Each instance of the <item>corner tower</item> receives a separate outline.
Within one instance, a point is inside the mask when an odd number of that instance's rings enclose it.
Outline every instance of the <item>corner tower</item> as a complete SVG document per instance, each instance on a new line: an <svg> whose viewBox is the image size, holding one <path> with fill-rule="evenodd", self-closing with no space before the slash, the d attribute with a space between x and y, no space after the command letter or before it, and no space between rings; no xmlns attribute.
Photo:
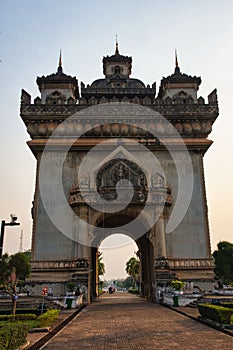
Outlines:
<svg viewBox="0 0 233 350"><path fill-rule="evenodd" d="M59 62L57 72L47 76L38 77L36 81L40 91L41 95L41 103L50 105L51 104L55 105L58 104L69 104L76 103L79 96L78 82L76 78L68 75L63 72L62 63L61 51L60 50Z"/></svg>

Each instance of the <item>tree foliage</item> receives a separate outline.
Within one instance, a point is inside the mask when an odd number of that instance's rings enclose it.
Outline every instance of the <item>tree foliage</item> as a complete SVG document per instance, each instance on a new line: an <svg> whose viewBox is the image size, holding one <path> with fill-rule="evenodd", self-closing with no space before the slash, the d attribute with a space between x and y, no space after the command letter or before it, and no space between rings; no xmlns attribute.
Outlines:
<svg viewBox="0 0 233 350"><path fill-rule="evenodd" d="M20 280L23 281L30 275L30 256L27 254L21 253L17 253L10 256L8 254L4 254L0 263L0 289L6 293L11 297L12 301L12 309L10 313L15 314L16 310L17 290L17 286Z"/></svg>
<svg viewBox="0 0 233 350"><path fill-rule="evenodd" d="M27 251L26 253L17 253L13 255L9 256L7 253L2 256L2 260L0 263L0 283L3 284L9 282L9 280L13 277L11 273L15 273L15 280L17 281L22 280L24 281L30 274L30 256Z"/></svg>
<svg viewBox="0 0 233 350"><path fill-rule="evenodd" d="M1 285L6 283L7 280L8 282L9 273L10 275L9 262L9 256L7 253L2 256L2 260L0 262L0 283Z"/></svg>
<svg viewBox="0 0 233 350"><path fill-rule="evenodd" d="M14 267L17 278L17 280L25 280L25 278L29 277L30 273L30 263L28 255L27 255L23 253L16 253L10 257L9 264L10 269L11 271Z"/></svg>
<svg viewBox="0 0 233 350"><path fill-rule="evenodd" d="M125 279L116 279L115 284L118 288L123 288L128 289L133 287L133 281L132 277L129 276Z"/></svg>
<svg viewBox="0 0 233 350"><path fill-rule="evenodd" d="M102 260L102 257L101 252L98 256L98 276L104 275L105 271L105 266Z"/></svg>
<svg viewBox="0 0 233 350"><path fill-rule="evenodd" d="M214 251L213 256L215 260L215 270L214 268L216 279L220 280L225 284L230 284L233 280L233 244L229 242L225 241L223 241L218 243L217 248L218 246L218 250Z"/></svg>
<svg viewBox="0 0 233 350"><path fill-rule="evenodd" d="M139 284L140 265L140 262L134 257L132 257L127 261L126 266L126 271L129 276L132 277L133 281L133 288L135 288L135 286Z"/></svg>

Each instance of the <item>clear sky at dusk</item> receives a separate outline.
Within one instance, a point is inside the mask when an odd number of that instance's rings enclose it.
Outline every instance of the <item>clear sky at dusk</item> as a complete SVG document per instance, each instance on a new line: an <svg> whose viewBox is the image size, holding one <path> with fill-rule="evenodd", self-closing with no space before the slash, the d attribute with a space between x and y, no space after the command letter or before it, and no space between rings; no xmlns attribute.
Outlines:
<svg viewBox="0 0 233 350"><path fill-rule="evenodd" d="M156 80L157 92L162 77L172 74L174 70L174 49L178 50L179 64L182 72L192 75L201 76L202 80L198 95L206 98L213 89L217 87L220 114L213 127L213 131L209 137L214 143L206 154L204 159L212 250L221 239L233 242L233 223L232 204L233 192L233 121L232 108L233 84L233 2L229 0L186 1L182 0L172 1L167 0L123 1L89 1L69 0L65 1L51 0L30 1L2 0L0 4L0 105L1 126L0 131L0 220L8 220L10 213L14 212L18 215L21 226L12 228L6 228L4 251L11 253L19 251L20 231L24 232L24 249L30 248L31 232L31 204L33 199L36 161L26 144L29 137L19 115L21 89L23 88L31 94L33 99L39 95L36 83L36 77L53 73L57 69L59 50L62 49L64 72L87 84L102 76L102 56L114 54L115 37L118 33L120 53L133 57L132 76L140 79L146 84L151 84ZM106 262L110 262L110 256L119 254L124 266L126 258L135 251L135 246L128 245L125 253L114 250L106 252ZM115 261L108 276L117 277L123 276L122 270Z"/></svg>

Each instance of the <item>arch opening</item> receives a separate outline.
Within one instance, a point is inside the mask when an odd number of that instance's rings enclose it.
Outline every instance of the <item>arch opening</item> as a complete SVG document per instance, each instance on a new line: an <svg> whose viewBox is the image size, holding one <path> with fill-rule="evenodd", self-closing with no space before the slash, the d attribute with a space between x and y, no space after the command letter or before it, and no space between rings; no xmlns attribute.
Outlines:
<svg viewBox="0 0 233 350"><path fill-rule="evenodd" d="M119 223L124 223L132 219L130 216L124 215L122 216L116 215L99 222L98 226L103 227L107 224L112 226L112 228L106 228L105 233L98 241L96 238L96 242L92 250L92 297L98 296L100 288L99 284L98 267L98 259L100 252L102 255L102 262L106 264L106 276L102 277L112 283L120 278L125 279L127 278L126 267L126 263L131 257L135 257L139 262L139 273L137 285L139 290L140 295L149 299L151 298L152 292L152 286L154 278L154 268L153 247L147 233L138 239L134 239L133 232L119 232L119 229L115 228L115 222Z"/></svg>
<svg viewBox="0 0 233 350"><path fill-rule="evenodd" d="M99 276L99 281L106 281L105 287L109 287L111 285L118 290L120 289L122 290L131 286L129 279L123 283L129 276L126 271L126 264L132 256L139 261L137 254L139 248L137 244L130 236L123 233L113 233L102 241L99 247L98 252L101 257L105 267L105 271L104 275ZM138 279L137 284L139 281L139 277Z"/></svg>

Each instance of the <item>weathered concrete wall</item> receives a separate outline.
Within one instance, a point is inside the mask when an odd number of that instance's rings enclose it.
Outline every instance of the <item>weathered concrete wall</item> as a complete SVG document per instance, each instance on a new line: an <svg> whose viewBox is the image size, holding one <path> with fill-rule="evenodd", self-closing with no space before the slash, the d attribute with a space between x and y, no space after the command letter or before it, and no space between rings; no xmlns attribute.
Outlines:
<svg viewBox="0 0 233 350"><path fill-rule="evenodd" d="M182 258L204 258L208 257L208 233L206 231L205 205L203 200L202 169L201 167L202 155L194 152L190 152L193 166L194 178L194 184L192 198L187 212L179 226L172 232L166 234L167 255L171 257ZM43 204L39 196L35 240L35 260L63 259L68 259L86 257L86 250L81 247L78 243L68 238L63 234L53 225L44 209ZM86 152L82 151L81 152L73 151L68 154L65 161L63 171L63 188L65 195L68 201L70 190L77 178L79 166ZM176 166L170 155L167 151L155 151L156 157L160 162L165 174L167 183L172 188L173 204L169 212L171 212L174 206L178 190L177 173ZM57 197L56 191L53 190L51 194L50 206L55 211L59 209L60 204ZM95 164L102 161L109 153L108 151L95 152ZM49 156L50 163L58 161L59 153L55 152L51 152ZM139 159L147 156L146 154L132 151L132 156ZM181 151L178 153L178 161L184 163L184 157ZM190 175L184 170L183 181L186 181ZM50 186L48 182L48 191L51 191Z"/></svg>
<svg viewBox="0 0 233 350"><path fill-rule="evenodd" d="M179 226L172 232L166 234L167 250L167 255L172 257L181 258L204 258L209 256L208 249L209 244L208 239L208 234L206 224L205 207L203 197L203 177L201 165L202 159L202 155L194 152L190 152L191 159L192 159L194 179L192 197L187 212ZM176 167L169 154L167 153L160 153L158 156L161 160L162 165L165 172L167 181L170 185L172 190L173 202L170 212L172 211L175 204L178 188ZM183 181L187 180L190 174L186 173L183 176ZM184 161L182 154L179 155L180 162Z"/></svg>
<svg viewBox="0 0 233 350"><path fill-rule="evenodd" d="M82 248L78 243L67 237L62 233L53 224L45 211L41 196L38 197L38 208L36 224L36 233L34 234L35 244L34 259L41 260L72 259L76 257L82 257ZM77 175L79 165L81 161L79 154L71 152L65 160L63 174L63 188L67 201L69 197L69 192ZM54 177L52 175L48 183L44 183L47 192L51 194L49 206L55 211L60 211L62 207L62 203L59 202L56 190L52 189L50 183ZM58 162L59 160L59 152L51 152L49 155L49 163Z"/></svg>

